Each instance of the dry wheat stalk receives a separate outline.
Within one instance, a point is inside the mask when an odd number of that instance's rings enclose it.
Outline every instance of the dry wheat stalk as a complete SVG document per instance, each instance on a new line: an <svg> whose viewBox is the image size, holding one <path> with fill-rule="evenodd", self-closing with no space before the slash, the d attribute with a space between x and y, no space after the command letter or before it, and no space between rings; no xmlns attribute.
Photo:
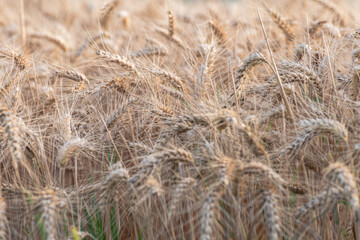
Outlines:
<svg viewBox="0 0 360 240"><path fill-rule="evenodd" d="M235 112L228 110L221 110L217 112L209 114L202 114L189 116L185 116L186 120L191 122L194 124L206 126L210 126L214 127L219 130L222 130L232 125L237 123L236 116Z"/></svg>
<svg viewBox="0 0 360 240"><path fill-rule="evenodd" d="M131 83L132 79L128 79L130 78L123 76L125 77L116 77L109 81L95 87L91 90L90 90L89 94L92 93L100 91L101 88L111 89L115 90L120 93L125 94L129 94L131 89Z"/></svg>
<svg viewBox="0 0 360 240"><path fill-rule="evenodd" d="M359 28L357 29L352 33L348 35L348 38L352 40L355 39L357 39L360 35L360 29Z"/></svg>
<svg viewBox="0 0 360 240"><path fill-rule="evenodd" d="M266 61L264 57L261 53L256 52L252 54L248 57L248 58L244 60L244 62L241 66L237 71L237 74L235 80L235 85L236 89L238 89L244 78L253 68L263 62L267 62Z"/></svg>
<svg viewBox="0 0 360 240"><path fill-rule="evenodd" d="M168 127L161 131L160 135L154 146L154 150L160 147L164 147L167 142L173 137L179 134L185 133L190 130L196 125L198 125L214 127L219 130L222 130L232 125L232 124L236 124L236 117L233 111L222 110L218 112L213 114L186 115L184 116L171 117L167 118L165 122L169 127Z"/></svg>
<svg viewBox="0 0 360 240"><path fill-rule="evenodd" d="M177 149L175 150L171 150L163 152L158 153L150 156L144 160L146 163L150 163L152 165L156 167L168 163L174 163L185 162L191 163L194 161L190 152L181 149Z"/></svg>
<svg viewBox="0 0 360 240"><path fill-rule="evenodd" d="M180 91L173 88L168 87L161 84L159 85L161 86L159 86L164 93L166 93L166 95L168 95L172 96L177 99L180 99L185 101L186 99L183 92Z"/></svg>
<svg viewBox="0 0 360 240"><path fill-rule="evenodd" d="M156 179L152 177L148 177L144 184L147 189L148 193L149 191L151 195L155 195L160 196L164 191L160 183Z"/></svg>
<svg viewBox="0 0 360 240"><path fill-rule="evenodd" d="M339 28L332 24L328 22L324 24L322 29L324 33L325 33L331 36L331 37L340 38L341 38L341 32ZM321 36L321 34L317 34L320 36Z"/></svg>
<svg viewBox="0 0 360 240"><path fill-rule="evenodd" d="M276 119L281 118L289 119L289 117L287 113L286 115L286 110L284 106L283 105L279 105L281 106L272 109L267 112L260 117L258 122L257 123L259 127L265 123L270 122Z"/></svg>

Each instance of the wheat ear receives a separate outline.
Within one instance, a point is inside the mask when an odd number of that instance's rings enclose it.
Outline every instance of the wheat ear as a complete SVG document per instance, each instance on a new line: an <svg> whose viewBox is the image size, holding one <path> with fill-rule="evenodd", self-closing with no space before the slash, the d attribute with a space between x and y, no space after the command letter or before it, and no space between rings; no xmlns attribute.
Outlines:
<svg viewBox="0 0 360 240"><path fill-rule="evenodd" d="M304 128L303 132L291 143L285 148L287 152L292 155L296 153L299 149L316 136L322 134L328 134L333 135L341 139L347 143L348 137L348 132L345 126L341 123L335 120L327 119L311 119L309 120L305 120L301 121L301 124ZM284 151L281 152L284 153Z"/></svg>
<svg viewBox="0 0 360 240"><path fill-rule="evenodd" d="M175 25L174 16L172 11L168 11L168 20L169 24L168 31L169 36L171 39L174 35L175 31Z"/></svg>
<svg viewBox="0 0 360 240"><path fill-rule="evenodd" d="M128 171L124 168L119 168L112 170L104 180L104 181L101 187L101 192L102 192L99 203L100 207L104 210L105 206L112 202L115 197L116 191L115 191L117 186L123 182L123 181L128 179L129 177Z"/></svg>
<svg viewBox="0 0 360 240"><path fill-rule="evenodd" d="M291 27L279 13L274 10L270 8L267 8L267 10L274 21L283 32L286 37L286 40L289 42L293 42L295 39L295 35Z"/></svg>
<svg viewBox="0 0 360 240"><path fill-rule="evenodd" d="M22 148L21 146L23 141L20 135L21 131L18 121L17 117L8 109L3 107L0 107L0 120L1 126L5 128L6 135L6 144L10 146L10 150L15 170L18 171L18 167L22 160Z"/></svg>
<svg viewBox="0 0 360 240"><path fill-rule="evenodd" d="M183 178L177 185L174 193L172 197L172 202L171 200L170 206L168 210L169 216L169 218L170 220L179 202L181 197L184 193L190 189L196 184L196 180L192 178L188 177L190 178Z"/></svg>
<svg viewBox="0 0 360 240"><path fill-rule="evenodd" d="M39 200L38 204L39 204L41 211L41 219L47 234L47 239L49 240L53 240L57 239L57 213L58 208L60 208L64 206L64 201L56 194L58 193L50 189L49 190L45 190L40 193Z"/></svg>
<svg viewBox="0 0 360 240"><path fill-rule="evenodd" d="M352 71L352 96L354 101L356 101L359 99L360 93L359 95L360 89L360 76L359 78L360 70L360 65L358 65L354 67Z"/></svg>
<svg viewBox="0 0 360 240"><path fill-rule="evenodd" d="M267 224L268 230L268 239L273 240L277 240L279 239L280 229L280 220L278 208L277 204L277 200L278 196L272 191L268 190L263 190L265 191L262 191L261 195L263 202L263 207L265 218Z"/></svg>
<svg viewBox="0 0 360 240"><path fill-rule="evenodd" d="M63 168L67 166L70 159L77 153L85 147L86 147L87 141L81 138L75 138L73 139L72 139L67 142L60 148L58 153L56 162Z"/></svg>
<svg viewBox="0 0 360 240"><path fill-rule="evenodd" d="M296 219L297 218L301 218L303 216L311 210L315 210L318 208L325 207L329 204L333 204L343 199L342 193L340 189L335 188L331 188L322 192L314 197L308 202L303 206L297 209L294 215Z"/></svg>
<svg viewBox="0 0 360 240"><path fill-rule="evenodd" d="M340 26L344 26L345 24L346 23L344 14L340 11L340 8L330 1L322 0L312 0L315 2L319 4L324 8L328 10L336 17L336 21L338 21L340 25Z"/></svg>
<svg viewBox="0 0 360 240"><path fill-rule="evenodd" d="M226 46L227 39L226 34L223 28L219 26L219 24L217 22L213 21L209 21L209 25L213 33L216 38L217 42L220 47L225 48Z"/></svg>
<svg viewBox="0 0 360 240"><path fill-rule="evenodd" d="M108 52L107 51L99 50L98 52L97 50L97 55L109 61L117 64L129 72L134 74L137 75L138 75L138 73L134 64L124 57L123 57L119 55Z"/></svg>
<svg viewBox="0 0 360 240"><path fill-rule="evenodd" d="M110 37L109 33L105 32L101 32L92 36L84 42L81 46L77 51L75 55L77 57L78 57L83 53L86 48L92 45L98 41L99 40L107 38L111 38Z"/></svg>
<svg viewBox="0 0 360 240"><path fill-rule="evenodd" d="M215 215L219 197L221 196L222 192L222 185L221 183L217 183L210 189L202 205L201 210L201 227L200 240L212 240L213 226L216 217Z"/></svg>
<svg viewBox="0 0 360 240"><path fill-rule="evenodd" d="M4 198L0 195L0 238L1 240L5 240L8 239L7 229L8 225L8 220L6 216L6 202Z"/></svg>
<svg viewBox="0 0 360 240"><path fill-rule="evenodd" d="M32 38L44 39L54 44L58 47L65 52L68 51L68 47L64 40L62 39L58 36L48 33L34 33L29 36Z"/></svg>
<svg viewBox="0 0 360 240"><path fill-rule="evenodd" d="M89 84L90 84L90 82L87 77L83 74L74 70L58 70L54 71L53 75L59 77L67 78L73 80L77 82L83 82Z"/></svg>

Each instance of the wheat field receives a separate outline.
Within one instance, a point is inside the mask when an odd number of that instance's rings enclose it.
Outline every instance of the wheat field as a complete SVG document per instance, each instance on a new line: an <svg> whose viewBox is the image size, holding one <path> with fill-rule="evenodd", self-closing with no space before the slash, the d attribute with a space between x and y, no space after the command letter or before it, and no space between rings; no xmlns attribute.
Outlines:
<svg viewBox="0 0 360 240"><path fill-rule="evenodd" d="M360 164L360 3L349 0L276 0L272 1L258 0L224 1L132 0L0 0L0 144L1 152L0 239L201 239L360 239L359 168Z"/></svg>

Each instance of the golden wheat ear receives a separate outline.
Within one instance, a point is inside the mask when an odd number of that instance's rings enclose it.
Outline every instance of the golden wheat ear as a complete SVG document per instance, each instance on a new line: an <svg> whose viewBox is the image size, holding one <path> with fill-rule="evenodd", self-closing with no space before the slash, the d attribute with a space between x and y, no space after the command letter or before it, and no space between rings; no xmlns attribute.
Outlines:
<svg viewBox="0 0 360 240"><path fill-rule="evenodd" d="M278 67L279 76L283 79L284 83L303 82L304 80L310 84L313 85L318 95L321 96L323 95L323 89L320 78L317 75L313 70L308 68L305 66L298 63L287 61L282 61Z"/></svg>
<svg viewBox="0 0 360 240"><path fill-rule="evenodd" d="M339 23L340 26L344 26L346 23L346 19L344 13L340 10L339 6L336 6L333 2L324 0L312 0L315 2L319 4L324 8L331 12L335 17L335 21Z"/></svg>
<svg viewBox="0 0 360 240"><path fill-rule="evenodd" d="M279 13L274 10L270 8L267 8L267 10L269 14L274 21L283 32L285 36L288 43L291 43L296 40L296 36L295 35L293 32L292 28L288 23Z"/></svg>
<svg viewBox="0 0 360 240"><path fill-rule="evenodd" d="M352 71L352 97L354 101L358 101L359 100L360 92L360 75L359 77L360 71L360 65L358 65L354 67Z"/></svg>
<svg viewBox="0 0 360 240"><path fill-rule="evenodd" d="M79 152L83 149L86 148L87 143L86 140L79 138L75 138L68 141L60 148L57 156L57 160L56 160L60 167L65 168L68 164L70 160L75 154Z"/></svg>
<svg viewBox="0 0 360 240"><path fill-rule="evenodd" d="M25 56L18 54L13 51L1 49L0 52L0 58L7 58L13 60L14 63L17 68L22 71L26 69L27 68L29 64L27 59Z"/></svg>
<svg viewBox="0 0 360 240"><path fill-rule="evenodd" d="M267 229L268 239L272 240L276 240L279 239L281 222L280 219L279 212L279 208L278 204L279 198L273 191L269 190L263 190L261 193L261 198L263 202L262 204L263 204L262 208L264 212L264 217L267 224Z"/></svg>
<svg viewBox="0 0 360 240"><path fill-rule="evenodd" d="M110 38L110 34L107 32L100 32L92 36L88 39L86 39L84 43L81 46L76 52L75 54L75 58L80 56L85 50L87 48L95 44L99 41L104 39L108 39Z"/></svg>
<svg viewBox="0 0 360 240"><path fill-rule="evenodd" d="M299 149L312 139L318 135L323 134L329 134L337 137L347 143L348 139L348 132L346 126L339 122L335 120L329 119L311 119L309 120L305 120L301 121L301 125L304 129L300 135L291 143L286 147L286 151L288 154L293 155L297 153ZM286 152L284 150L283 149L282 153Z"/></svg>
<svg viewBox="0 0 360 240"><path fill-rule="evenodd" d="M170 220L173 215L178 204L183 194L184 194L188 191L196 184L196 180L194 178L188 177L190 178L185 178L181 179L179 183L177 185L174 193L172 197L172 201L171 202L168 210L169 218Z"/></svg>
<svg viewBox="0 0 360 240"><path fill-rule="evenodd" d="M8 239L8 220L6 216L6 211L7 211L6 207L6 203L5 199L1 196L0 197L0 232L0 239Z"/></svg>
<svg viewBox="0 0 360 240"><path fill-rule="evenodd" d="M100 22L102 26L106 29L107 28L111 17L118 6L120 2L119 0L110 0L106 2L105 2L103 6L101 7L100 12Z"/></svg>
<svg viewBox="0 0 360 240"><path fill-rule="evenodd" d="M47 41L52 43L62 50L62 51L67 52L69 48L65 42L62 38L53 34L47 33L34 33L29 35L31 37L29 38L39 39L43 39Z"/></svg>
<svg viewBox="0 0 360 240"><path fill-rule="evenodd" d="M201 207L201 220L200 218L201 225L200 240L210 240L212 239L213 231L213 225L215 224L216 218L216 212L218 199L219 199L222 193L222 190L221 183L218 183L210 189Z"/></svg>
<svg viewBox="0 0 360 240"><path fill-rule="evenodd" d="M209 25L215 37L217 42L220 47L225 48L226 46L227 41L227 37L225 32L223 28L215 21L209 21Z"/></svg>
<svg viewBox="0 0 360 240"><path fill-rule="evenodd" d="M4 107L0 107L0 121L1 125L5 130L6 135L6 139L5 143L9 146L10 152L13 162L14 167L17 174L19 170L19 166L23 164L23 151L22 144L24 143L23 139L21 135L23 128L21 128L21 124L18 119L12 111Z"/></svg>
<svg viewBox="0 0 360 240"><path fill-rule="evenodd" d="M90 82L87 77L83 74L74 70L56 70L55 72L54 70L53 76L67 78L73 80L77 82L83 82L87 84L90 84Z"/></svg>
<svg viewBox="0 0 360 240"><path fill-rule="evenodd" d="M105 208L110 206L114 201L116 198L117 190L116 192L117 187L121 185L125 181L129 178L129 174L127 170L124 168L117 168L113 170L112 170L104 180L102 185L101 188L101 194L99 204L100 208L104 211Z"/></svg>
<svg viewBox="0 0 360 240"><path fill-rule="evenodd" d="M168 30L169 34L169 36L171 39L174 35L175 31L175 25L174 16L172 11L168 11L168 16L169 26Z"/></svg>
<svg viewBox="0 0 360 240"><path fill-rule="evenodd" d="M97 55L98 55L102 58L110 62L116 63L117 64L129 72L135 75L139 75L137 69L134 64L125 57L105 51L101 50L97 51Z"/></svg>
<svg viewBox="0 0 360 240"><path fill-rule="evenodd" d="M295 47L294 60L300 62L303 58L305 54L309 54L311 49L311 47L306 44L300 44Z"/></svg>
<svg viewBox="0 0 360 240"><path fill-rule="evenodd" d="M231 93L227 101L228 102L227 104L231 105L231 106L235 104L235 96L239 94L238 98L241 99L241 95L245 84L245 80L251 71L253 69L260 64L264 62L267 62L263 55L259 52L255 52L245 59L243 63L237 71L236 73L236 77L234 81L234 83L235 93Z"/></svg>
<svg viewBox="0 0 360 240"><path fill-rule="evenodd" d="M44 226L47 235L47 239L57 239L58 233L58 224L59 214L62 210L66 204L65 200L63 198L60 193L56 191L51 189L46 189L48 190L43 190L37 193L37 201L36 206L39 210L40 218Z"/></svg>

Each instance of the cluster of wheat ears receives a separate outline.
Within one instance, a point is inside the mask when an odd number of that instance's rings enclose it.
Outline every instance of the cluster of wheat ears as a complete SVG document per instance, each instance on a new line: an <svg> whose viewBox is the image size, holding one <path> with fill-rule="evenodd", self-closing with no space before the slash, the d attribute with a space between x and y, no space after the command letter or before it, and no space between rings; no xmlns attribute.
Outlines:
<svg viewBox="0 0 360 240"><path fill-rule="evenodd" d="M217 2L188 2L157 0L150 1L44 0L0 0L0 142L1 154L0 239L310 239L360 239L360 207L358 186L360 159L360 34L357 23L358 7L354 1L304 0Z"/></svg>

